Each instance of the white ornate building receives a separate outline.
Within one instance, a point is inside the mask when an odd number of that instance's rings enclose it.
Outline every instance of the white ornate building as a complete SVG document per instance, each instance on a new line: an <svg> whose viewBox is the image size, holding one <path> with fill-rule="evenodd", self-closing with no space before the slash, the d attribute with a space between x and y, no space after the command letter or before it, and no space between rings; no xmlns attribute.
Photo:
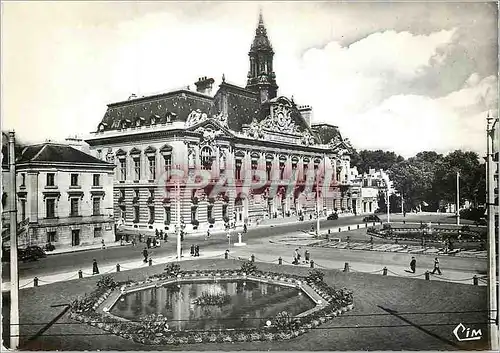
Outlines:
<svg viewBox="0 0 500 353"><path fill-rule="evenodd" d="M26 221L28 225L22 234L18 234L20 246L31 245L43 246L50 242L57 248L62 247L75 247L87 245L98 244L103 240L107 243L115 241L114 230L113 203L113 170L115 166L97 159L92 156L64 144L50 143L26 146L16 160L17 218L19 223Z"/></svg>
<svg viewBox="0 0 500 353"><path fill-rule="evenodd" d="M278 88L273 70L273 52L261 16L249 54L249 71L246 88L227 83L224 77L215 94L211 94L213 79L202 76L196 83L197 92L183 89L157 95L138 98L134 96L125 101L110 104L95 133L86 140L94 156L115 164L114 204L116 221L126 227L173 230L177 220L195 228L222 227L227 220L250 224L263 218L315 213L317 207L322 215L337 210L362 212L360 188L349 188L350 159L348 155L349 143L342 138L336 126L325 124L311 124L312 107L299 106L291 99L277 95ZM191 177L201 170L210 176L202 186L194 180L181 183L178 191L173 176L175 170L181 170ZM180 220L177 215L179 206Z"/></svg>

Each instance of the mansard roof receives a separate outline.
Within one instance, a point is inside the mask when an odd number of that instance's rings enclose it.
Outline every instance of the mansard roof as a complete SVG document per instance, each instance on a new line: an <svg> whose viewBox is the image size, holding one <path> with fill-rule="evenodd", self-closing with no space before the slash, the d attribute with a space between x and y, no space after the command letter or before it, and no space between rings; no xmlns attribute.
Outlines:
<svg viewBox="0 0 500 353"><path fill-rule="evenodd" d="M49 163L86 164L98 164L105 168L108 167L114 167L113 164L105 162L79 150L67 145L47 142L47 143L32 145L25 147L17 161L18 164L25 164L34 163L38 164Z"/></svg>
<svg viewBox="0 0 500 353"><path fill-rule="evenodd" d="M213 114L216 115L223 112L223 95L227 100L228 128L238 132L242 131L242 126L246 124L250 124L254 119L259 117L261 113L261 108L258 93L249 90L235 85L224 82L222 82L214 98Z"/></svg>
<svg viewBox="0 0 500 353"><path fill-rule="evenodd" d="M325 123L318 123L316 124L312 124L312 129L316 134L320 140L322 144L327 144L332 141L337 142L344 141L337 126Z"/></svg>
<svg viewBox="0 0 500 353"><path fill-rule="evenodd" d="M200 93L187 90L177 90L171 92L155 95L109 104L106 112L99 125L102 126L102 130L113 130L120 129L123 122L129 124L134 123L139 119L142 124L151 124L151 118L155 118L154 124L164 123L168 117L185 121L191 111L199 109L202 111L207 112L211 110L213 98Z"/></svg>

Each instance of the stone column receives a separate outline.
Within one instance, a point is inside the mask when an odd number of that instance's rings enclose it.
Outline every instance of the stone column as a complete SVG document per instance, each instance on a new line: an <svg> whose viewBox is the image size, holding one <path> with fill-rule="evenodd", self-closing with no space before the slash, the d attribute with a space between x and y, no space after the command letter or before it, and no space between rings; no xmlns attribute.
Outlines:
<svg viewBox="0 0 500 353"><path fill-rule="evenodd" d="M26 185L28 190L28 194L26 202L26 215L30 218L30 222L38 222L39 209L38 204L39 193L38 188L38 178L39 172L29 171L27 175ZM45 209L44 207L41 207L41 211Z"/></svg>

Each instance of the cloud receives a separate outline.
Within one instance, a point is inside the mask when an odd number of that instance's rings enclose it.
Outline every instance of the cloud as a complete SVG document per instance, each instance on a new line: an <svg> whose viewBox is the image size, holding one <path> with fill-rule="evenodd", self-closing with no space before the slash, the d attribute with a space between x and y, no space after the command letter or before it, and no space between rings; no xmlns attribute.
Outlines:
<svg viewBox="0 0 500 353"><path fill-rule="evenodd" d="M334 123L359 148L382 148L408 153L430 147L482 146L484 113L493 106L496 85L496 65L497 11L495 4L453 4L395 3L389 8L383 4L302 2L298 3L266 2L262 4L268 33L276 53L274 64L281 95L294 96L296 102L314 106L313 120ZM15 128L17 133L26 140L61 139L71 134L93 132L105 112L106 104L126 99L132 93L147 95L193 84L198 76L211 76L219 81L223 72L227 80L244 87L248 68L248 50L255 32L259 4L251 2L233 2L182 4L167 2L101 3L83 3L57 2L44 4L11 2L5 5L2 21L2 113L4 128ZM425 122L431 131L424 137L419 122Z"/></svg>
<svg viewBox="0 0 500 353"><path fill-rule="evenodd" d="M410 157L423 150L434 150L441 153L447 153L455 149L471 150L483 155L485 148L485 139L484 134L486 118L488 107L496 106L496 76L489 76L473 83L469 80L462 89L440 98L434 99L429 97L416 95L402 95L392 96L384 101L379 105L361 114L351 116L350 124L345 127L354 145L369 149L381 148L395 151L405 157Z"/></svg>
<svg viewBox="0 0 500 353"><path fill-rule="evenodd" d="M412 93L413 86L427 76L431 67L433 71L442 69L447 63L448 47L455 45L457 29L439 31L423 35L417 35L407 32L386 31L372 34L348 46L343 46L337 42L331 42L323 48L307 50L298 64L300 82L312 82L312 85L303 85L300 91L295 90L295 100L312 105L314 110L314 120L338 125L345 136L349 137L357 149L388 149L409 157L423 150L434 150L445 152L458 148L470 149L479 152L483 150L483 140L480 133L484 130L483 121L487 110L496 107L496 76L481 78L479 73L472 73L459 89L441 97L428 96L416 90Z"/></svg>

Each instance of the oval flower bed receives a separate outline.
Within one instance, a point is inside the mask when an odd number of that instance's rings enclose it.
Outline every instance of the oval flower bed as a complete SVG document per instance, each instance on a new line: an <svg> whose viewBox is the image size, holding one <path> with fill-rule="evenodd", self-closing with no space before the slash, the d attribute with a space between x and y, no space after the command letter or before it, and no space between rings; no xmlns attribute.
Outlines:
<svg viewBox="0 0 500 353"><path fill-rule="evenodd" d="M72 302L70 314L72 318L133 341L144 344L153 345L175 345L191 343L212 342L234 342L267 341L290 339L301 335L346 311L353 309L353 295L351 291L345 288L335 289L324 283L322 273L316 270L310 272L307 277L277 273L265 272L251 269L242 265L242 270L220 270L226 277L241 278L276 278L280 280L293 280L293 282L306 284L316 292L324 301L302 317L292 317L286 312L279 313L275 318L268 318L272 325L242 330L199 331L192 330L176 331L170 329L166 318L161 315L151 315L132 321L121 319L108 313L109 308L99 308L105 299L116 290L122 293L128 288L137 286L140 282L129 282L115 283L111 276L105 276L97 284L97 288L89 294ZM150 283L166 280L174 281L183 278L191 278L194 272L198 278L205 278L206 274L214 275L213 271L181 272L179 268L169 268L166 272L148 278L145 282ZM204 299L203 294L199 299L206 305L222 305L222 296L216 300L209 295L210 299Z"/></svg>

